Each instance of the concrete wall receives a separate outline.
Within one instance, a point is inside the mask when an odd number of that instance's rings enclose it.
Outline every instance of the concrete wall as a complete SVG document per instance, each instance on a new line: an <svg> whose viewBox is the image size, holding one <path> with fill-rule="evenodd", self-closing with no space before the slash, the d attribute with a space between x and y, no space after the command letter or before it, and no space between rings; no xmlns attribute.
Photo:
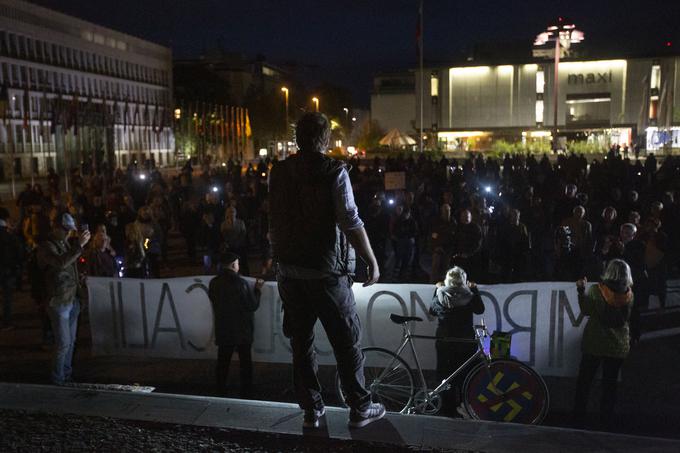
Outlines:
<svg viewBox="0 0 680 453"><path fill-rule="evenodd" d="M416 110L416 97L415 93L390 93L386 94L373 94L371 97L371 119L379 122L380 126L386 131L396 128L405 133L410 134L415 133L413 125L417 115Z"/></svg>

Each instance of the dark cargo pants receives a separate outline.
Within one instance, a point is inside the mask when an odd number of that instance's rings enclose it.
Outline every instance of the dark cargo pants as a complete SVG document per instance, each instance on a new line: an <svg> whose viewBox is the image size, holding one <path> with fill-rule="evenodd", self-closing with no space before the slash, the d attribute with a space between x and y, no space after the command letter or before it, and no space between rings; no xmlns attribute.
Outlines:
<svg viewBox="0 0 680 453"><path fill-rule="evenodd" d="M351 286L352 282L348 276L334 276L321 279L294 279L278 276L278 287L284 309L283 332L290 340L293 353L294 385L299 404L302 409L319 409L324 406L321 394L321 388L317 376L318 367L314 347L314 326L318 318L321 322L333 349L343 390L349 406L361 410L371 403L370 394L365 388L363 368L364 358L360 345L361 327Z"/></svg>

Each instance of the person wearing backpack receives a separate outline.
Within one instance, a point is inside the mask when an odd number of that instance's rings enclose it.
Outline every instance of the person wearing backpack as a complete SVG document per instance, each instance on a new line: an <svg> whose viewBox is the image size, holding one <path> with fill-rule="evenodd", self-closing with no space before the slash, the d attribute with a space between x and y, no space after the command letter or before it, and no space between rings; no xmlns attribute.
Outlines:
<svg viewBox="0 0 680 453"><path fill-rule="evenodd" d="M593 285L586 291L587 278L576 281L580 311L588 318L583 334L582 343L582 358L580 363L575 396L573 422L576 427L583 427L591 384L599 367L602 366L602 391L600 407L600 423L603 428L611 425L616 398L619 371L630 350L630 333L629 322L633 305L632 279L630 266L622 259L613 259L607 265L600 283Z"/></svg>

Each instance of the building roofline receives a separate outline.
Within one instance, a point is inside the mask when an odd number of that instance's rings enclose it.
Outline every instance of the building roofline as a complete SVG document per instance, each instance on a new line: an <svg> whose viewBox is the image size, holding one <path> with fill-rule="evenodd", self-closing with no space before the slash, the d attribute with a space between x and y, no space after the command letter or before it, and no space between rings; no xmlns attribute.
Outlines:
<svg viewBox="0 0 680 453"><path fill-rule="evenodd" d="M24 14L40 17L42 19L56 21L61 27L61 32L82 38L81 34L82 28L88 28L92 31L104 32L109 36L127 40L132 46L142 48L171 56L172 54L172 48L126 33L74 16L68 14L23 0L0 0L0 5L19 10ZM20 18L11 17L7 19L26 22ZM31 23L29 21L29 25L36 25Z"/></svg>

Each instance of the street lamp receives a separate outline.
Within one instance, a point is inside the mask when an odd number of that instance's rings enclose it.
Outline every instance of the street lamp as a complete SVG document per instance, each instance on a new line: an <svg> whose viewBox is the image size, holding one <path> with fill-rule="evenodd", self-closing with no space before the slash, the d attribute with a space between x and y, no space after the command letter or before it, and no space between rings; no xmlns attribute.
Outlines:
<svg viewBox="0 0 680 453"><path fill-rule="evenodd" d="M558 78L561 46L568 50L571 45L583 41L584 37L584 33L575 29L575 25L559 16L557 24L549 25L545 32L540 33L535 39L534 46L541 46L550 41L555 42L554 63L553 96L554 117L553 120L553 151L557 150L557 140L558 100L559 82Z"/></svg>
<svg viewBox="0 0 680 453"><path fill-rule="evenodd" d="M285 86L280 89L284 93L285 105L285 126L283 151L284 153L284 160L287 156L288 137L289 123L289 89Z"/></svg>
<svg viewBox="0 0 680 453"><path fill-rule="evenodd" d="M176 120L179 120L181 117L181 110L180 108L176 108L174 111L174 116Z"/></svg>
<svg viewBox="0 0 680 453"><path fill-rule="evenodd" d="M319 112L319 98L317 97L313 97L312 100L315 106L315 111L318 112Z"/></svg>
<svg viewBox="0 0 680 453"><path fill-rule="evenodd" d="M349 108L345 107L344 106L343 110L345 113L346 118L346 122L349 123Z"/></svg>

